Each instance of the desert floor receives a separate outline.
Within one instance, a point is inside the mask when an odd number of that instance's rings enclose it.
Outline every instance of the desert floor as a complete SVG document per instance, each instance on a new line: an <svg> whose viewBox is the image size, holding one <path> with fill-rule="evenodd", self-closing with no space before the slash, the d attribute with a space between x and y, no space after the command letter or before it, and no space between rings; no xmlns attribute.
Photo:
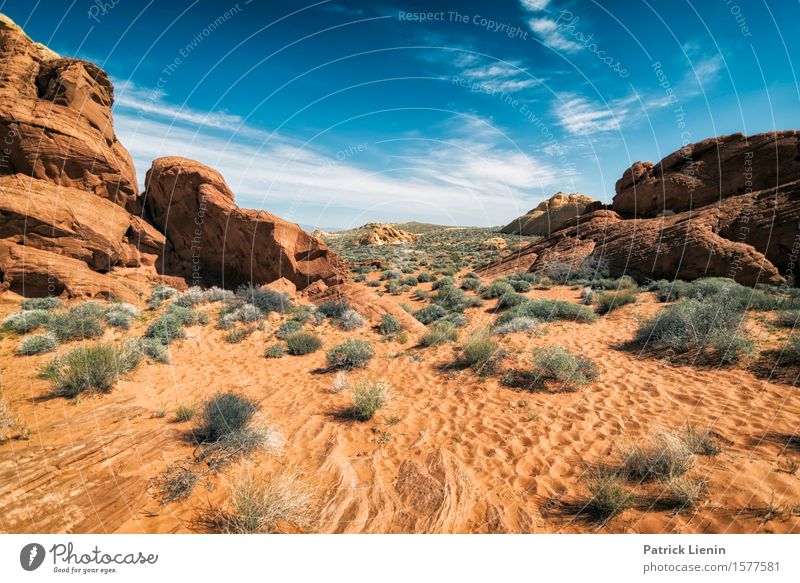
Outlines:
<svg viewBox="0 0 800 583"><path fill-rule="evenodd" d="M282 316L271 314L268 325L238 344L226 344L223 331L214 329L217 309L213 303L201 308L210 314L212 324L187 328L188 338L171 345L171 364L144 364L107 394L70 399L52 396L47 382L38 378L38 370L52 355L23 357L13 354L19 338L7 333L0 341L2 398L30 432L27 440L11 439L0 445L0 528L3 532L180 533L204 531L203 515L226 503L230 481L243 464L256 464L267 472L290 466L314 488L319 516L308 530L329 533L561 533L584 532L647 533L787 533L800 531L800 440L800 397L792 373L755 366L722 368L675 361L628 347L639 321L660 309L650 293L640 293L638 302L602 316L594 323L548 323L538 337L519 333L501 337L511 362L525 362L534 347L558 344L594 360L601 372L597 381L572 393L526 393L500 385L499 377L451 367L456 344L419 348L413 334L406 344L384 339L370 326L344 333L327 321L319 329L324 349L310 355L268 359L262 357ZM690 474L708 480L708 497L692 510L679 512L658 507L653 484L638 486L639 503L603 525L589 520L579 510L588 498L587 477L600 466L613 463L621 446L642 441L659 430L679 428L687 423L714 431L723 447L716 457L699 457ZM258 401L264 422L278 428L286 440L282 455L260 455L209 475L187 501L161 505L147 484L175 461L191 459L195 450L190 433L193 422L175 423L174 408L228 390L236 390ZM372 340L377 353L366 368L347 373L349 378L385 379L391 386L391 402L368 423L347 420L338 414L351 402L347 392L331 393L335 373L324 372L325 350L351 336ZM760 348L780 342L780 333L769 327L769 314L755 314L749 325ZM468 310L471 322L460 334L492 324L494 301ZM562 286L525 293L529 297L552 297L579 302L580 290ZM0 298L0 317L17 310L20 298L9 293ZM140 335L147 324L141 320L129 332L106 330L106 338ZM394 301L421 307L409 294L385 295Z"/></svg>

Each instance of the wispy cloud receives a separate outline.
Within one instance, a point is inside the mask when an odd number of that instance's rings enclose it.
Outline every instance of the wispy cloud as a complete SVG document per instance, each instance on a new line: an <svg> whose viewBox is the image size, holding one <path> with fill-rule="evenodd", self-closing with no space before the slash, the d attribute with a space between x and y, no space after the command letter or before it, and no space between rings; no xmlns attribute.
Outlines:
<svg viewBox="0 0 800 583"><path fill-rule="evenodd" d="M532 75L523 67L519 61L503 61L493 60L471 53L458 53L452 63L456 69L458 76L468 80L478 89L488 93L501 92L510 93L537 86L541 84L541 80Z"/></svg>
<svg viewBox="0 0 800 583"><path fill-rule="evenodd" d="M525 10L532 11L539 11L543 10L547 8L550 0L520 0L521 5Z"/></svg>
<svg viewBox="0 0 800 583"><path fill-rule="evenodd" d="M531 31L539 37L545 45L555 50L570 53L576 53L582 49L582 45L567 38L557 21L550 18L531 18L528 23Z"/></svg>
<svg viewBox="0 0 800 583"><path fill-rule="evenodd" d="M592 102L585 97L573 94L564 94L559 101L553 102L553 111L562 127L572 135L583 135L618 130L629 115L628 100L618 101L604 105Z"/></svg>
<svg viewBox="0 0 800 583"><path fill-rule="evenodd" d="M350 226L358 223L363 214L373 213L385 220L427 219L452 224L500 224L528 209L531 200L545 198L562 177L558 169L519 151L498 129L485 122L462 117L443 130L441 140L409 139L396 142L366 144L362 154L339 156L325 148L305 144L295 138L276 135L267 140L253 140L252 136L270 134L258 128L238 125L239 119L220 118L215 126L206 123L214 114L192 110L193 115L181 115L175 120L169 118L170 105L164 101L166 108L156 113L131 102L115 109L116 129L120 139L131 152L141 183L154 158L169 155L182 156L196 160L220 170L236 195L237 203L245 207L270 210L292 221L329 226ZM394 157L394 164L375 164L378 158Z"/></svg>

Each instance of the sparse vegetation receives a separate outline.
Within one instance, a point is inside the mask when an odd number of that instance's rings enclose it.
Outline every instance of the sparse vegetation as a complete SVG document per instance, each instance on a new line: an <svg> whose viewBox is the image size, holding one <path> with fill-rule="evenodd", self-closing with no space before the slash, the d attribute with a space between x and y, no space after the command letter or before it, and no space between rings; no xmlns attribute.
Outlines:
<svg viewBox="0 0 800 583"><path fill-rule="evenodd" d="M365 340L357 339L349 339L329 350L326 354L328 365L332 368L340 368L345 369L360 368L366 366L367 362L372 358L374 351L371 343Z"/></svg>
<svg viewBox="0 0 800 583"><path fill-rule="evenodd" d="M379 326L379 331L383 336L390 337L398 333L403 331L403 327L398 319L394 316L388 313L382 315Z"/></svg>
<svg viewBox="0 0 800 583"><path fill-rule="evenodd" d="M241 342L250 336L255 332L255 327L251 326L243 326L235 329L229 332L225 337L225 341L228 343L235 344Z"/></svg>
<svg viewBox="0 0 800 583"><path fill-rule="evenodd" d="M691 509L705 497L707 489L707 483L702 479L680 476L664 482L664 493L665 501L679 511Z"/></svg>
<svg viewBox="0 0 800 583"><path fill-rule="evenodd" d="M450 323L444 322L432 324L423 335L420 340L421 345L427 347L443 344L454 341L458 338L458 329Z"/></svg>
<svg viewBox="0 0 800 583"><path fill-rule="evenodd" d="M241 472L235 479L231 487L230 509L216 517L214 521L214 529L220 532L245 534L274 533L283 522L299 528L308 528L313 512L313 495L311 490L301 479L297 473L288 470L266 475L256 473L250 469Z"/></svg>
<svg viewBox="0 0 800 583"><path fill-rule="evenodd" d="M51 333L61 342L72 340L80 340L96 338L104 333L106 308L98 302L90 301L72 306L64 312L52 313L46 324L47 330Z"/></svg>
<svg viewBox="0 0 800 583"><path fill-rule="evenodd" d="M363 379L358 379L352 388L353 402L353 414L356 419L362 421L367 421L372 419L377 411L383 407L388 399L389 393L389 386L385 381L379 380L371 381Z"/></svg>
<svg viewBox="0 0 800 583"><path fill-rule="evenodd" d="M285 343L276 343L266 348L264 356L267 358L282 358L288 353L288 349Z"/></svg>
<svg viewBox="0 0 800 583"><path fill-rule="evenodd" d="M447 310L443 307L436 304L432 304L414 312L412 315L423 324L427 325L439 320L447 315Z"/></svg>
<svg viewBox="0 0 800 583"><path fill-rule="evenodd" d="M606 521L632 507L636 497L627 490L624 483L619 477L612 475L605 475L593 479L589 483L588 488L591 496L586 505L586 510L600 520Z"/></svg>
<svg viewBox="0 0 800 583"><path fill-rule="evenodd" d="M236 393L228 392L217 395L209 400L203 407L201 423L199 432L205 442L217 442L225 438L238 433L247 428L258 408L255 402Z"/></svg>
<svg viewBox="0 0 800 583"><path fill-rule="evenodd" d="M63 302L59 298L51 296L46 297L32 298L22 300L21 305L22 311L41 310L53 310L61 308L63 306Z"/></svg>
<svg viewBox="0 0 800 583"><path fill-rule="evenodd" d="M290 320L281 324L275 334L276 337L280 339L285 339L290 335L302 329L303 325L302 323L296 320Z"/></svg>
<svg viewBox="0 0 800 583"><path fill-rule="evenodd" d="M337 318L343 315L346 311L350 309L350 304L346 299L343 298L339 299L332 299L323 301L318 307L318 311L328 317Z"/></svg>
<svg viewBox="0 0 800 583"><path fill-rule="evenodd" d="M603 314L610 312L625 305L636 302L636 292L632 289L621 289L623 290L601 292L595 295L593 303L597 305L597 309L598 313Z"/></svg>
<svg viewBox="0 0 800 583"><path fill-rule="evenodd" d="M56 357L42 369L42 376L52 383L54 393L61 396L74 397L86 391L108 392L122 376L135 370L141 360L141 353L131 342L122 344L102 343L77 347L64 355Z"/></svg>
<svg viewBox="0 0 800 583"><path fill-rule="evenodd" d="M535 351L531 373L537 383L543 385L554 385L561 390L572 390L589 383L595 379L599 373L596 365L588 358L573 354L561 347L553 346L539 349Z"/></svg>
<svg viewBox="0 0 800 583"><path fill-rule="evenodd" d="M540 299L527 301L508 310L497 318L496 325L502 325L518 317L534 318L543 322L562 320L581 322L593 322L596 318L596 314L586 306L560 300Z"/></svg>
<svg viewBox="0 0 800 583"><path fill-rule="evenodd" d="M236 290L235 295L240 302L250 304L256 306L265 316L273 312L282 313L289 312L293 307L293 303L288 294L281 292L274 291L264 287L259 287L252 285L242 285Z"/></svg>
<svg viewBox="0 0 800 583"><path fill-rule="evenodd" d="M661 432L653 436L649 441L642 444L633 444L621 451L621 463L622 471L626 477L642 481L655 480L670 480L682 475L692 467L695 457L686 442L677 433Z"/></svg>
<svg viewBox="0 0 800 583"><path fill-rule="evenodd" d="M20 343L16 351L18 355L36 355L54 351L58 346L58 341L56 337L50 333L46 333L24 338Z"/></svg>
<svg viewBox="0 0 800 583"><path fill-rule="evenodd" d="M483 329L479 329L471 334L468 338L461 346L461 360L465 365L480 369L485 368L501 357L500 345L492 339L487 330Z"/></svg>
<svg viewBox="0 0 800 583"><path fill-rule="evenodd" d="M173 464L165 469L153 482L153 486L156 488L159 499L162 504L168 504L174 502L179 502L188 499L200 478L199 474L181 465Z"/></svg>
<svg viewBox="0 0 800 583"><path fill-rule="evenodd" d="M521 332L534 331L538 329L540 323L536 318L520 316L521 317L516 317L502 324L493 327L493 332L500 335Z"/></svg>
<svg viewBox="0 0 800 583"><path fill-rule="evenodd" d="M152 310L157 310L164 301L177 295L177 290L163 285L158 285L152 289L151 295L148 301L148 307Z"/></svg>
<svg viewBox="0 0 800 583"><path fill-rule="evenodd" d="M198 406L196 402L180 403L175 412L175 418L176 422L185 422L193 419L197 412Z"/></svg>
<svg viewBox="0 0 800 583"><path fill-rule="evenodd" d="M297 356L313 353L321 348L322 342L318 336L310 332L299 331L289 335L286 339L287 349L290 354Z"/></svg>
<svg viewBox="0 0 800 583"><path fill-rule="evenodd" d="M51 315L49 311L40 309L34 309L14 313L5 318L3 322L4 329L19 334L25 334L35 330L45 325L50 319Z"/></svg>
<svg viewBox="0 0 800 583"><path fill-rule="evenodd" d="M350 331L363 327L366 321L359 313L352 309L347 309L341 316L336 319L336 323L341 330Z"/></svg>

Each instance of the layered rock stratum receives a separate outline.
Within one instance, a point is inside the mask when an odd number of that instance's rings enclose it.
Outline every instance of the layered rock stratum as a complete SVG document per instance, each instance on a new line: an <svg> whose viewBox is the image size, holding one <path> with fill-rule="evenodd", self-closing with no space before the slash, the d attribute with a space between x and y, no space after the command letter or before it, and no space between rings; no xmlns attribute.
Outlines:
<svg viewBox="0 0 800 583"><path fill-rule="evenodd" d="M244 283L264 284L284 278L301 290L318 281L330 286L346 280L345 265L337 255L298 226L263 211L240 209L220 173L190 159L164 158L155 161L147 177L148 192L140 194L132 159L113 131L114 88L104 70L86 61L62 57L32 40L8 18L0 14L0 141L3 145L0 164L0 278L3 288L28 296L56 295L122 298L132 302L157 281L184 288L187 283L237 285Z"/></svg>
<svg viewBox="0 0 800 583"><path fill-rule="evenodd" d="M587 209L600 203L596 199L577 193L566 194L558 191L550 198L542 202L529 212L514 220L501 229L502 233L511 234L548 236L559 229L567 222L585 213Z"/></svg>
<svg viewBox="0 0 800 583"><path fill-rule="evenodd" d="M594 210L570 220L548 237L535 242L492 264L482 271L486 274L498 274L522 270L539 271L556 261L576 267L588 259L605 262L613 276L627 274L640 280L668 278L692 279L705 276L730 277L744 284L794 284L800 215L800 181L798 177L798 133L792 130L744 137L738 134L703 141L673 153L657 164L638 162L632 165L618 182L612 210Z"/></svg>

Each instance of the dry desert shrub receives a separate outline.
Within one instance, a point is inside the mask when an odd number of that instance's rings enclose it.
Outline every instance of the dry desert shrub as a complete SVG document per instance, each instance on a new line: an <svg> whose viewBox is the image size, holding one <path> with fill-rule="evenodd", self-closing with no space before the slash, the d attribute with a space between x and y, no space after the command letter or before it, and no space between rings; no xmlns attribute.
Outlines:
<svg viewBox="0 0 800 583"><path fill-rule="evenodd" d="M213 529L218 532L243 534L274 533L285 523L295 528L306 529L312 524L314 509L314 492L301 478L297 471L286 469L275 473L263 474L250 468L243 470L234 478L230 490L229 508L213 518Z"/></svg>
<svg viewBox="0 0 800 583"><path fill-rule="evenodd" d="M377 411L381 409L388 401L390 389L388 383L382 380L376 380L372 381L363 379L358 379L352 387L353 405L352 410L354 418L360 421L367 421L372 419Z"/></svg>
<svg viewBox="0 0 800 583"><path fill-rule="evenodd" d="M679 434L671 432L661 432L654 435L645 443L631 445L621 451L621 470L627 478L643 481L658 480L670 480L682 475L692 467L695 457L688 445Z"/></svg>

